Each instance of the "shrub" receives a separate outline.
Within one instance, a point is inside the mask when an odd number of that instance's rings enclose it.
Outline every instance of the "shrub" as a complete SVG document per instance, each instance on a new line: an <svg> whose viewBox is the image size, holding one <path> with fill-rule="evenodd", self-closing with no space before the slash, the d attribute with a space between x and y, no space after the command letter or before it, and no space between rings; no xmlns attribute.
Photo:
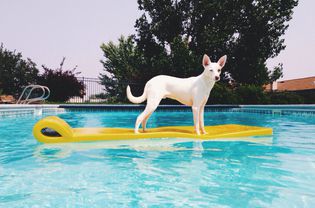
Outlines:
<svg viewBox="0 0 315 208"><path fill-rule="evenodd" d="M209 97L208 104L234 104L238 103L239 97L235 92L235 91L224 84L218 83L217 83L212 90Z"/></svg>
<svg viewBox="0 0 315 208"><path fill-rule="evenodd" d="M106 99L107 98L105 93L100 93L95 95L94 94L94 98L99 99Z"/></svg>
<svg viewBox="0 0 315 208"><path fill-rule="evenodd" d="M296 93L292 92L272 92L267 94L270 100L270 103L273 104L303 104L304 102L304 98Z"/></svg>
<svg viewBox="0 0 315 208"><path fill-rule="evenodd" d="M239 99L239 104L262 104L267 102L267 98L263 91L262 87L254 85L240 85L235 91L237 95L238 93Z"/></svg>
<svg viewBox="0 0 315 208"><path fill-rule="evenodd" d="M83 97L85 94L85 87L82 81L79 81L75 76L79 73L75 73L75 68L71 70L65 70L64 72L62 68L65 60L65 58L64 57L61 63L60 62L60 67L54 70L48 68L44 66L42 66L44 70L44 73L39 76L38 81L39 84L47 86L50 89L51 93L49 98L48 99L49 101L58 102L64 102L75 96Z"/></svg>
<svg viewBox="0 0 315 208"><path fill-rule="evenodd" d="M295 93L300 96L304 99L304 103L307 104L315 104L315 90L305 90L296 92Z"/></svg>

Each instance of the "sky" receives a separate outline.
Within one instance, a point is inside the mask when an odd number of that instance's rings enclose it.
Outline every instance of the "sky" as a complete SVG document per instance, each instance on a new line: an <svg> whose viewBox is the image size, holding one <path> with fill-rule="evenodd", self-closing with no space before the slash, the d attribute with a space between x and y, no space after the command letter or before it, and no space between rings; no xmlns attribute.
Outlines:
<svg viewBox="0 0 315 208"><path fill-rule="evenodd" d="M44 65L51 68L57 68L63 57L67 57L63 68L71 69L77 65L77 71L80 71L82 76L91 77L98 77L103 70L103 65L99 62L103 58L103 54L100 48L101 43L116 42L121 35L127 36L136 32L134 26L137 18L141 15L136 0L95 0L91 1L83 0L22 0L0 0L0 40L7 49L22 52L24 58L29 57L39 66ZM315 76L315 62L313 61L315 48L315 2L314 0L300 0L298 5L294 10L293 18L289 23L289 28L284 36L286 47L277 57L267 61L267 66L272 68L279 63L283 63L284 69L284 76L281 80L313 76Z"/></svg>

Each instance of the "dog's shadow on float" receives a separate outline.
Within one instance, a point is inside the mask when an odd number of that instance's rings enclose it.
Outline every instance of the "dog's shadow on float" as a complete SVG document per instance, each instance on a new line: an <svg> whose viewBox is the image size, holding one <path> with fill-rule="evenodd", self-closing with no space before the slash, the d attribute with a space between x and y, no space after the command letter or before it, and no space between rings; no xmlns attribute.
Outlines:
<svg viewBox="0 0 315 208"><path fill-rule="evenodd" d="M206 140L195 139L187 138L160 138L148 139L132 140L110 141L85 142L75 143L61 143L45 144L41 143L35 148L33 153L34 157L42 161L52 161L60 159L64 159L70 157L74 153L78 153L82 155L86 156L90 158L104 158L107 156L96 154L90 152L94 150L117 150L130 149L136 151L154 151L159 152L192 151L194 155L199 155L201 156L203 152L208 151L218 151L217 149L209 148L204 147L203 143L214 142L245 142L250 143L254 145L273 145L273 136L255 136L253 137L225 138ZM191 145L184 145L189 143Z"/></svg>

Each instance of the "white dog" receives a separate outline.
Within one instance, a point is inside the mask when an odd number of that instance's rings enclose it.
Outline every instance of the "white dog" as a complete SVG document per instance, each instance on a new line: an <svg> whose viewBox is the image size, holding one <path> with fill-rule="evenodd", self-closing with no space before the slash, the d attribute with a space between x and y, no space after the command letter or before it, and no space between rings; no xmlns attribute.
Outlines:
<svg viewBox="0 0 315 208"><path fill-rule="evenodd" d="M227 56L225 55L221 57L217 63L212 63L207 55L204 54L202 64L204 68L203 73L196 77L184 78L179 78L165 75L161 75L154 77L146 83L143 94L139 97L134 97L131 93L129 85L126 90L128 99L133 103L141 103L147 100L147 104L145 109L137 118L134 131L135 133L139 133L139 127L142 122L143 131L145 131L147 121L159 104L162 99L167 98L175 99L181 103L192 107L194 122L194 126L196 134L200 135L200 129L202 134L206 134L204 127L204 107L208 99L210 93L216 81L220 81L220 73L226 62Z"/></svg>

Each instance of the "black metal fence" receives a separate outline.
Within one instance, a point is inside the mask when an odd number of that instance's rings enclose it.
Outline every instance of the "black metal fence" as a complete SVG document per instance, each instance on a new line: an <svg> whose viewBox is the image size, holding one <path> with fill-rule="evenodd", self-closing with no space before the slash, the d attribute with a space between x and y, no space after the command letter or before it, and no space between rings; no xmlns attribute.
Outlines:
<svg viewBox="0 0 315 208"><path fill-rule="evenodd" d="M105 100L102 95L103 94L105 93L104 88L105 87L100 84L101 80L97 78L77 77L78 80L83 82L83 83L85 86L85 96L84 94L83 98L79 97L73 97L68 100L69 103L100 103L105 101Z"/></svg>

